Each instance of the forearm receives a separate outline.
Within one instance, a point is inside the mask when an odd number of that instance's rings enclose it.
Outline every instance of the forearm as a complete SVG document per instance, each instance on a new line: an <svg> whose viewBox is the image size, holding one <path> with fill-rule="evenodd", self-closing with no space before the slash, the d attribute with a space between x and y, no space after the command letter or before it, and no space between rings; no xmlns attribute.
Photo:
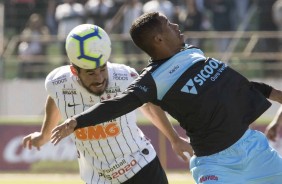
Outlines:
<svg viewBox="0 0 282 184"><path fill-rule="evenodd" d="M282 91L278 90L274 88L273 88L270 94L269 99L277 102L281 104L282 104Z"/></svg>
<svg viewBox="0 0 282 184"><path fill-rule="evenodd" d="M269 126L278 126L282 125L282 107L281 105L277 112L275 116Z"/></svg>
<svg viewBox="0 0 282 184"><path fill-rule="evenodd" d="M142 104L137 97L133 94L129 95L124 94L120 96L113 99L104 101L97 104L91 107L87 110L80 114L73 117L77 122L75 129L91 126L94 126L101 123L114 119L134 110L140 106L142 105Z"/></svg>
<svg viewBox="0 0 282 184"><path fill-rule="evenodd" d="M146 103L148 104L143 105L140 109L143 114L161 131L167 138L171 143L176 142L177 139L179 139L179 136L173 127L164 111L158 106L154 105L150 103Z"/></svg>
<svg viewBox="0 0 282 184"><path fill-rule="evenodd" d="M45 108L45 113L43 123L41 129L42 136L46 139L48 139L49 140L51 136L51 132L57 125L61 119L60 113L59 110L56 105L53 99L49 96L48 96L46 101Z"/></svg>

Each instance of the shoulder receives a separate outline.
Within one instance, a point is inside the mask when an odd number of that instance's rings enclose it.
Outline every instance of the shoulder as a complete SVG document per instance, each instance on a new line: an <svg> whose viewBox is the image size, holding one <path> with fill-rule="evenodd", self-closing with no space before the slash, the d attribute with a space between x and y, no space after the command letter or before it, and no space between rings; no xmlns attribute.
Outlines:
<svg viewBox="0 0 282 184"><path fill-rule="evenodd" d="M126 75L130 77L131 78L136 79L139 75L137 71L133 68L124 64L112 63L108 62L108 65L107 65L109 73L113 75L113 76L118 75Z"/></svg>
<svg viewBox="0 0 282 184"><path fill-rule="evenodd" d="M50 86L54 86L66 83L68 80L72 75L70 70L70 66L68 65L64 66L63 66L56 68L50 72L47 76L45 80L45 86L47 90Z"/></svg>

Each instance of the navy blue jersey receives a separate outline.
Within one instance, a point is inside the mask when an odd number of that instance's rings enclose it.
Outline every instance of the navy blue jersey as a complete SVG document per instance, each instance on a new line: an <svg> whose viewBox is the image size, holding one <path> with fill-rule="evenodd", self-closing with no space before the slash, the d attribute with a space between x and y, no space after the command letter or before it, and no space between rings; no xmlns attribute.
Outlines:
<svg viewBox="0 0 282 184"><path fill-rule="evenodd" d="M129 87L122 95L108 101L98 104L76 118L78 124L77 128L88 126L91 124L105 121L110 118L114 118L131 111L145 103L150 102L160 106L179 122L182 128L186 129L186 133L190 138L191 144L197 156L211 155L227 148L236 142L244 133L250 124L269 108L271 104L266 98L273 89L266 85L258 83L254 84L222 62L216 60L212 58L206 58L201 50L191 47L188 47L170 58L159 61L154 61L145 68L141 74Z"/></svg>

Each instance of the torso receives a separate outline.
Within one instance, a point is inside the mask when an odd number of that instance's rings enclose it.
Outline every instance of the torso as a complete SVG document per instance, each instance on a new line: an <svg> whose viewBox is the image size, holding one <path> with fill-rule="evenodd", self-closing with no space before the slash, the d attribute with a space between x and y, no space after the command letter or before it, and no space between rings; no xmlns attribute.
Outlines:
<svg viewBox="0 0 282 184"><path fill-rule="evenodd" d="M138 171L153 159L156 155L155 151L150 143L144 136L142 132L137 126L135 112L133 111L123 116L101 124L76 130L72 136L72 138L78 150L79 154L80 169L82 177L86 183L119 183L126 180L134 175ZM114 64L108 63L109 79L109 84L105 92L100 96L96 96L91 94L81 87L76 78L70 71L69 66L64 66L51 73L46 80L46 87L49 94L55 101L64 119L71 117L76 114L80 113L97 103L104 100L112 98L124 91L128 86L138 75L135 70L124 65ZM150 150L147 155L141 154L144 149Z"/></svg>

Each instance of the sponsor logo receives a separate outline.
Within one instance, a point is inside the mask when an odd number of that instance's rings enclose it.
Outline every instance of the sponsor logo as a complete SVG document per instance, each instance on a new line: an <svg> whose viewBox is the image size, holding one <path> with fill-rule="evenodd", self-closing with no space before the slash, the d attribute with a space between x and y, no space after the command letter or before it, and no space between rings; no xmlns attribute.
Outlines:
<svg viewBox="0 0 282 184"><path fill-rule="evenodd" d="M58 145L54 147L54 145L50 142L47 143L41 147L40 151L39 152L36 148L28 149L24 149L22 146L22 140L24 136L15 136L8 141L2 151L2 154L4 161L10 164L19 164L24 162L27 163L31 163L36 162L42 160L63 161L68 160L75 160L77 157L77 151L75 147L71 138L67 138L63 140L62 139L62 144L58 144Z"/></svg>
<svg viewBox="0 0 282 184"><path fill-rule="evenodd" d="M62 91L64 95L77 95L77 93L76 89L63 89L63 91Z"/></svg>
<svg viewBox="0 0 282 184"><path fill-rule="evenodd" d="M205 175L207 176L202 176L200 179L200 183L204 183L203 182L211 180L218 181L218 177L214 175Z"/></svg>
<svg viewBox="0 0 282 184"><path fill-rule="evenodd" d="M181 90L183 92L193 94L198 94L197 91L197 90L191 78L183 87Z"/></svg>
<svg viewBox="0 0 282 184"><path fill-rule="evenodd" d="M118 86L114 86L116 87L110 87L105 90L106 93L116 93L121 92L120 87Z"/></svg>
<svg viewBox="0 0 282 184"><path fill-rule="evenodd" d="M110 168L105 170L102 170L102 172L99 172L99 176L102 177L104 177L109 180L115 179L123 175L132 169L137 163L138 162L134 159L129 163L126 162L124 158L122 161L116 164Z"/></svg>
<svg viewBox="0 0 282 184"><path fill-rule="evenodd" d="M106 139L109 137L115 137L119 135L120 133L120 127L119 127L117 122L116 121L112 121L105 124L99 124L95 126L86 127L84 128L78 129L74 132L76 137L80 140L82 141L89 140L95 140Z"/></svg>
<svg viewBox="0 0 282 184"><path fill-rule="evenodd" d="M113 79L116 80L128 80L128 75L127 74L117 73L113 73Z"/></svg>
<svg viewBox="0 0 282 184"><path fill-rule="evenodd" d="M170 70L169 73L170 74L174 73L178 68L179 70L179 66L177 65L173 67L174 68Z"/></svg>
<svg viewBox="0 0 282 184"><path fill-rule="evenodd" d="M201 86L208 80L212 81L212 82L216 81L219 77L227 67L227 65L215 60L209 60L207 64L204 66L202 70L193 77L187 81L187 83L182 87L181 91L186 93L193 94L198 94L198 92L196 86Z"/></svg>
<svg viewBox="0 0 282 184"><path fill-rule="evenodd" d="M81 104L74 104L76 103L72 104L68 103L68 107L73 107L79 105Z"/></svg>
<svg viewBox="0 0 282 184"><path fill-rule="evenodd" d="M144 92L147 92L148 91L148 87L139 85L138 84L136 85L135 86Z"/></svg>
<svg viewBox="0 0 282 184"><path fill-rule="evenodd" d="M67 81L66 76L63 76L54 80L52 80L52 84L55 85L61 84L66 82Z"/></svg>

